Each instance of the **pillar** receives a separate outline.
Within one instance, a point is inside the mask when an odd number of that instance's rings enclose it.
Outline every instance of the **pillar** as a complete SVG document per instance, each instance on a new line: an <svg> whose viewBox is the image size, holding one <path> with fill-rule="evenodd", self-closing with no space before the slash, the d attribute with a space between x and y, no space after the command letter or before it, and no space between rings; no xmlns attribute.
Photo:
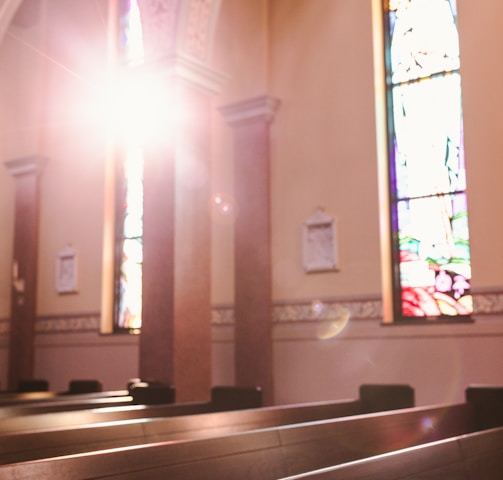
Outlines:
<svg viewBox="0 0 503 480"><path fill-rule="evenodd" d="M211 193L210 164L212 96L220 90L225 78L209 67L215 28L219 13L221 0L138 0L143 29L145 64L163 84L156 107L167 114L158 124L161 135L145 146L144 215L143 304L139 359L139 373L141 377L158 379L175 386L177 402L209 400L211 385L211 286L210 255L211 251L209 204Z"/></svg>
<svg viewBox="0 0 503 480"><path fill-rule="evenodd" d="M270 186L270 126L280 102L271 96L264 95L226 106L220 109L227 122L232 126L234 138L234 158L235 196L239 213L235 225L235 361L236 383L241 386L260 386L263 391L264 404L273 405L272 295L271 263Z"/></svg>
<svg viewBox="0 0 503 480"><path fill-rule="evenodd" d="M12 268L11 309L9 347L8 388L16 391L20 380L33 378L34 370L34 342L36 311L38 244L39 214L39 178L46 160L39 155L11 160L5 163L15 182L15 208L14 241Z"/></svg>
<svg viewBox="0 0 503 480"><path fill-rule="evenodd" d="M209 208L211 193L210 163L212 94L219 89L220 76L196 60L178 55L171 63L164 64L158 74L164 79L165 109L171 112L163 127L165 131L160 141L153 141L146 149L144 172L144 214L143 307L140 343L140 377L157 379L175 386L177 402L209 400L211 385L211 231Z"/></svg>

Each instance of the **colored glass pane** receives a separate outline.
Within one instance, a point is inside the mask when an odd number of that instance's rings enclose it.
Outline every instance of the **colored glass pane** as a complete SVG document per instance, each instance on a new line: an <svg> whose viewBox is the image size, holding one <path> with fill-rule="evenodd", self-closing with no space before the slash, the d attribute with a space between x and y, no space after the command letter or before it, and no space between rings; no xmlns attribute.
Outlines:
<svg viewBox="0 0 503 480"><path fill-rule="evenodd" d="M391 124L390 150L391 212L396 267L394 271L395 319L469 317L473 309L470 287L471 274L467 209L465 164L463 140L459 45L456 23L456 0L389 0L388 5L388 69Z"/></svg>
<svg viewBox="0 0 503 480"><path fill-rule="evenodd" d="M119 7L119 48L125 65L131 66L140 65L143 61L143 34L139 8L136 0L121 0Z"/></svg>
<svg viewBox="0 0 503 480"><path fill-rule="evenodd" d="M143 232L143 156L141 148L136 148L130 148L126 154L124 173L126 186L126 195L124 207L125 212L123 235L128 238L135 237L141 237Z"/></svg>
<svg viewBox="0 0 503 480"><path fill-rule="evenodd" d="M444 76L393 86L393 114L395 130L395 160L396 186L398 198L412 197L465 190L465 169L462 145L462 125L460 77L458 73L453 73Z"/></svg>
<svg viewBox="0 0 503 480"><path fill-rule="evenodd" d="M116 270L116 307L115 324L116 330L137 331L141 326L142 300L142 260L143 254L142 245L143 223L143 151L136 134L130 131L129 142L125 147L121 160L122 164L118 170L120 190L120 197L117 202L117 220L119 224L117 230L117 236L116 261L119 266ZM120 4L120 18L119 47L122 54L123 62L126 69L132 69L143 61L143 47L141 23L138 6L136 0L122 0ZM130 91L126 91L122 102L134 106L137 99L132 82ZM123 112L134 112L134 108L125 108Z"/></svg>
<svg viewBox="0 0 503 480"><path fill-rule="evenodd" d="M137 292L141 293L142 281L142 248L141 237L134 239L124 239L122 245L122 257L120 273L120 292L117 315L117 327L127 329L136 329L141 327L141 312L142 310L141 297Z"/></svg>

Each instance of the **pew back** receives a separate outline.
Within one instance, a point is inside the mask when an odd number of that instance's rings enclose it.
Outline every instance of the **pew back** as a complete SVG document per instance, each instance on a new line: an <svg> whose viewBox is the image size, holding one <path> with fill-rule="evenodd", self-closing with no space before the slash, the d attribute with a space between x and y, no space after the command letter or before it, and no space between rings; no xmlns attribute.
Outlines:
<svg viewBox="0 0 503 480"><path fill-rule="evenodd" d="M48 456L59 456L99 449L120 447L142 443L165 441L174 441L215 436L223 434L261 428L350 416L361 413L361 404L357 401L322 402L232 411L184 415L162 418L138 418L129 420L52 428L4 432L0 436L0 464L36 459Z"/></svg>
<svg viewBox="0 0 503 480"><path fill-rule="evenodd" d="M329 466L470 432L474 429L472 406L467 403L427 408L416 408L270 428L190 441L156 443L22 463L0 466L0 476L19 480L30 478L44 479L117 478L130 480L143 478L179 480L196 479L246 478L250 480L274 479Z"/></svg>
<svg viewBox="0 0 503 480"><path fill-rule="evenodd" d="M31 402L25 401L14 403L8 406L0 407L0 419L4 419L9 418L57 412L65 412L78 410L93 409L109 407L126 406L132 404L132 397L128 395L121 395L113 396L109 395L103 396L96 396L88 394L76 394L63 397L54 397Z"/></svg>
<svg viewBox="0 0 503 480"><path fill-rule="evenodd" d="M281 480L409 480L413 478L419 478L423 480L500 480L503 476L503 427L496 428L455 437L449 439L430 443L331 467L282 478Z"/></svg>
<svg viewBox="0 0 503 480"><path fill-rule="evenodd" d="M414 390L408 385L367 385L360 386L360 398L356 400L344 400L241 410L233 413L208 413L227 409L241 409L261 403L261 393L259 389L244 387L213 387L211 404L202 403L129 407L38 415L32 415L27 418L6 418L0 425L0 464L30 460L50 456L59 456L99 449L112 448L157 441L177 441L194 438L202 438L246 430L350 416L385 409L414 407Z"/></svg>

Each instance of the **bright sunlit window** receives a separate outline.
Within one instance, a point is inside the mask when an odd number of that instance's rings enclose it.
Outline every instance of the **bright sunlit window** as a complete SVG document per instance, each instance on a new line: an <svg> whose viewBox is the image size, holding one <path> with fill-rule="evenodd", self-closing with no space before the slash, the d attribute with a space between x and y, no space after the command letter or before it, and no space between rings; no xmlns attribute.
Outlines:
<svg viewBox="0 0 503 480"><path fill-rule="evenodd" d="M463 132L460 66L456 0L383 0L383 24L385 60L388 138L387 144L388 164L389 210L388 214L391 246L390 292L393 296L392 304L393 318L384 322L439 321L469 320L472 313L471 276Z"/></svg>
<svg viewBox="0 0 503 480"><path fill-rule="evenodd" d="M142 246L143 224L143 161L142 136L136 127L140 116L137 103L141 101L141 93L142 85L134 81L122 81L120 85L120 93L117 101L121 103L120 114L116 121L121 122L125 131L120 132L123 144L120 150L121 154L117 155L115 214L116 223L115 240L114 301L114 331L137 332L141 325L142 303L142 264L143 250ZM134 70L143 62L143 39L140 15L136 0L121 0L119 4L119 54L125 79L136 78Z"/></svg>

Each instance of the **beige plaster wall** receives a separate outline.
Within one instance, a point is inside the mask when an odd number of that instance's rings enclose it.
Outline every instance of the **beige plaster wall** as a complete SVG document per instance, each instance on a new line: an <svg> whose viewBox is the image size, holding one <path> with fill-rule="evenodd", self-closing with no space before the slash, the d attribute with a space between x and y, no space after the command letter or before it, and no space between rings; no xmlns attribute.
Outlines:
<svg viewBox="0 0 503 480"><path fill-rule="evenodd" d="M357 396L359 385L366 383L405 383L414 387L416 404L421 405L463 402L466 387L471 384L485 384L502 385L503 375L499 367L500 355L503 344L501 318L479 318L476 324L419 326L384 327L373 321L362 320L349 323L339 336L328 339L320 339L320 327L312 324L280 325L275 327L275 398L277 403L288 403L294 401L310 401L337 398L353 398Z"/></svg>
<svg viewBox="0 0 503 480"><path fill-rule="evenodd" d="M213 52L212 64L215 69L227 76L220 93L214 97L213 102L215 109L213 114L212 137L213 191L215 195L220 195L232 207L231 214L223 214L213 204L212 213L213 222L212 233L212 300L215 304L232 303L234 296L234 266L233 229L235 217L241 213L234 197L233 162L234 149L231 127L227 125L218 108L270 92L268 83L269 29L270 2L264 0L257 0L253 2L247 0L225 1L221 3L220 17L218 21Z"/></svg>
<svg viewBox="0 0 503 480"><path fill-rule="evenodd" d="M274 298L278 300L334 296L375 294L380 292L380 272L373 88L372 40L370 2L337 0L297 1L280 0L272 2L270 63L271 93L281 99L282 104L272 129L272 201ZM319 206L336 219L338 230L337 241L340 260L338 272L307 274L303 271L301 234L302 224Z"/></svg>
<svg viewBox="0 0 503 480"><path fill-rule="evenodd" d="M44 19L47 25L44 36L43 50L45 58L44 69L44 118L40 151L50 159L43 177L41 211L40 247L38 306L39 315L99 310L101 299L101 250L102 246L106 134L105 109L103 103L106 86L107 58L106 1L95 2L45 2ZM58 252L69 244L76 249L78 265L78 294L60 295L55 290L55 263Z"/></svg>
<svg viewBox="0 0 503 480"><path fill-rule="evenodd" d="M459 22L461 51L463 100L469 208L469 216L473 277L473 287L489 288L502 285L503 255L499 254L503 235L503 218L500 212L503 201L503 190L500 185L503 174L503 164L502 160L503 144L502 126L503 122L503 93L500 80L503 74L503 65L499 60L499 46L503 41L503 34L498 21L503 14L503 4L495 0L483 0L475 3L468 0L459 0Z"/></svg>
<svg viewBox="0 0 503 480"><path fill-rule="evenodd" d="M11 26L0 49L3 67L0 73L2 108L0 119L0 152L2 160L33 154L42 155L49 159L41 180L38 314L99 311L101 290L101 254L103 211L103 181L105 146L105 132L102 118L106 68L106 1L96 2L43 2L38 21L33 27ZM0 317L8 315L8 285L10 269L13 204L13 181L3 169L0 175L1 189L0 214L5 222L5 238L1 243ZM58 252L70 243L78 252L78 271L79 293L75 295L58 295L55 289L55 264Z"/></svg>
<svg viewBox="0 0 503 480"><path fill-rule="evenodd" d="M10 298L11 264L13 244L14 210L14 181L3 162L12 159L37 153L40 139L41 110L40 85L42 63L37 53L26 45L37 45L40 40L40 31L35 28L20 29L13 26L0 45L0 159L3 163L0 167L0 223L2 227L2 236L0 242L0 318L8 317L10 309Z"/></svg>

